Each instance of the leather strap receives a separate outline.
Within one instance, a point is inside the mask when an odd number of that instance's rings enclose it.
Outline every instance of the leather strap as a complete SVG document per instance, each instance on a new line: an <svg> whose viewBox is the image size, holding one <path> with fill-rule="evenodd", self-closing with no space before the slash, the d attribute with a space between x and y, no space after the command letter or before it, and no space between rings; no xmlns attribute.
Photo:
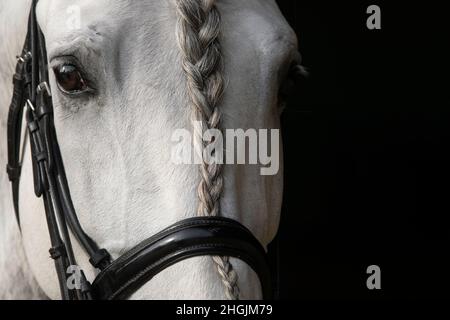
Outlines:
<svg viewBox="0 0 450 320"><path fill-rule="evenodd" d="M12 100L9 109L7 129L8 149L8 156L7 173L12 186L13 202L17 220L20 227L19 206L19 199L18 195L21 170L21 162L20 158L22 129L22 120L24 112L24 106L27 94L27 88L29 84L26 79L28 61L26 57L26 52L27 44L24 47L24 52L17 62L16 71L13 77L13 82L14 86ZM26 42L28 42L28 36Z"/></svg>
<svg viewBox="0 0 450 320"><path fill-rule="evenodd" d="M271 299L272 289L271 290L270 272L265 251L250 231L236 221L220 217L203 217L184 220L177 223L144 241L114 261L98 275L92 286L94 298L104 300L125 299L160 272L170 266L180 261L197 256L212 255L229 256L241 259L249 265L258 275L260 280L264 299Z"/></svg>

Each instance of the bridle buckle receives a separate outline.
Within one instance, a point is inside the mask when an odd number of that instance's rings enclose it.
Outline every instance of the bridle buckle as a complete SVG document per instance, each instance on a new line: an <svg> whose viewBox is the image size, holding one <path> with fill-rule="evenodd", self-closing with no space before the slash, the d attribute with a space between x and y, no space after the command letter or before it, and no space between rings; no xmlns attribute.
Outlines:
<svg viewBox="0 0 450 320"><path fill-rule="evenodd" d="M41 93L46 92L49 97L53 96L52 95L50 87L47 82L41 82L37 87L37 93Z"/></svg>
<svg viewBox="0 0 450 320"><path fill-rule="evenodd" d="M32 56L31 52L27 51L29 52L27 52L19 56L17 56L16 55L17 61L19 61L23 63L27 62L27 61L31 60Z"/></svg>

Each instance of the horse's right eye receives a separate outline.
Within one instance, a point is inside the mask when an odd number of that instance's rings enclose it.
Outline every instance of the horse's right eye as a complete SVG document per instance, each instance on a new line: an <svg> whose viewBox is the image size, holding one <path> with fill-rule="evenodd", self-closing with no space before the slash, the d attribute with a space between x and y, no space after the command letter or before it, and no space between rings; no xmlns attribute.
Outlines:
<svg viewBox="0 0 450 320"><path fill-rule="evenodd" d="M88 89L86 82L79 71L76 66L69 64L64 64L53 68L54 72L59 88L64 92L70 94L82 93Z"/></svg>

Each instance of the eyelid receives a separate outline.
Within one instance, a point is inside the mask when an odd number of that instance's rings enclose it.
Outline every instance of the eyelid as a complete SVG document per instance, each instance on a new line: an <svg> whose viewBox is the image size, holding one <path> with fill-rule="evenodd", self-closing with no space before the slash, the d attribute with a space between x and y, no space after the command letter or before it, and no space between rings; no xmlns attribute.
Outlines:
<svg viewBox="0 0 450 320"><path fill-rule="evenodd" d="M77 68L82 69L82 65L77 57L73 55L62 55L60 56L59 56L51 58L49 65L49 67L53 69L55 67L65 64L72 64L76 66Z"/></svg>

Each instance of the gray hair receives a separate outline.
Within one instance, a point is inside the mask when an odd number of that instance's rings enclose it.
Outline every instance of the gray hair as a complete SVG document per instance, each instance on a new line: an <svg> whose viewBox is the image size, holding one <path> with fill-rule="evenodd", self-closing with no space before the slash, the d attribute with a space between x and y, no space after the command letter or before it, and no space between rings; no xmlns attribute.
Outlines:
<svg viewBox="0 0 450 320"><path fill-rule="evenodd" d="M219 39L221 20L220 14L216 6L216 0L176 0L177 11L178 15L177 38L182 54L184 72L187 78L188 92L193 113L193 121L202 125L194 127L194 139L198 152L201 156L205 145L203 138L204 130L213 129L221 130L221 112L219 105L224 89L223 60ZM220 200L223 190L222 164L208 164L203 159L200 171L201 179L198 189L198 197L199 201L197 213L200 216L220 216ZM239 299L239 289L237 283L238 278L228 257L213 256L212 258L226 288L226 296L232 300Z"/></svg>

